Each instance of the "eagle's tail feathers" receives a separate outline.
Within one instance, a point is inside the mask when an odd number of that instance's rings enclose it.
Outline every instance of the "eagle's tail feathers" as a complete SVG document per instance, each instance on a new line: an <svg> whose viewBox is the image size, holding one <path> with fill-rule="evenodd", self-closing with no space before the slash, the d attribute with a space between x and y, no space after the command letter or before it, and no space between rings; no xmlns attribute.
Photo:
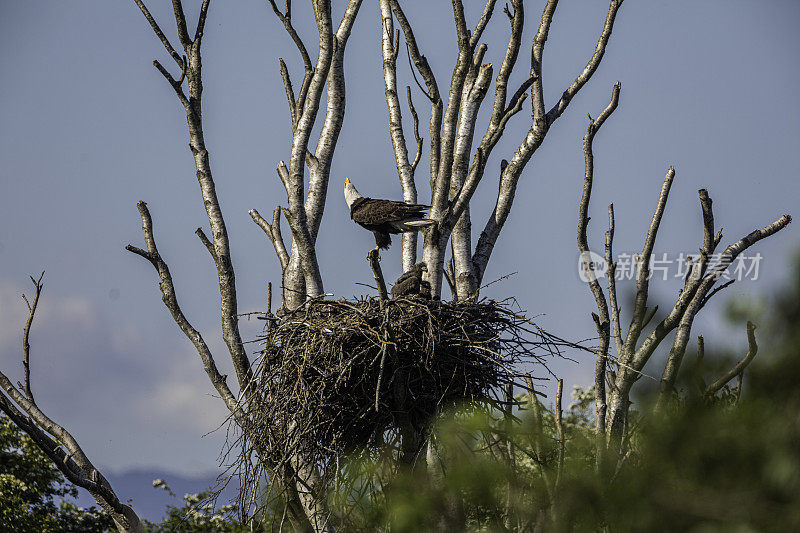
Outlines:
<svg viewBox="0 0 800 533"><path fill-rule="evenodd" d="M408 220L401 222L405 226L409 226L412 228L425 227L430 226L436 224L436 220L426 219L419 219L417 220Z"/></svg>

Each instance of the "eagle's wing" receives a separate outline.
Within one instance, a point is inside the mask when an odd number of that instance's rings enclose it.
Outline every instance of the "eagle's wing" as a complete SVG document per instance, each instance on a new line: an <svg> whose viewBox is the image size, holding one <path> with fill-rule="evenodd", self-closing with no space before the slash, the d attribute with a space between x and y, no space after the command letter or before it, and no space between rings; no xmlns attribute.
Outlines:
<svg viewBox="0 0 800 533"><path fill-rule="evenodd" d="M421 280L419 276L407 276L408 273L400 277L392 288L391 293L392 298L417 294L420 292L420 284Z"/></svg>
<svg viewBox="0 0 800 533"><path fill-rule="evenodd" d="M400 284L421 274L417 272L417 271L413 269L409 271L404 273L395 281L395 285Z"/></svg>
<svg viewBox="0 0 800 533"><path fill-rule="evenodd" d="M410 204L403 202L389 200L365 198L364 201L353 207L351 214L352 219L357 223L369 225L375 225L408 220L424 218L425 212L430 206L419 204Z"/></svg>

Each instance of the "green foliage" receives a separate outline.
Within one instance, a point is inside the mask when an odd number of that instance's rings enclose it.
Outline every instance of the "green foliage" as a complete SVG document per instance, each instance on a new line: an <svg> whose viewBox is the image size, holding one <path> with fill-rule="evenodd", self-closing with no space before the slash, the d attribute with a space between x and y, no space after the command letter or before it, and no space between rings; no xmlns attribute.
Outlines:
<svg viewBox="0 0 800 533"><path fill-rule="evenodd" d="M160 523L145 522L145 530L154 533L239 533L250 532L250 524L242 524L236 517L237 507L233 505L226 505L216 509L211 490L195 494L185 494L181 500L182 506L168 506L167 515ZM163 479L157 479L152 482L154 487L168 492L172 497L178 499Z"/></svg>
<svg viewBox="0 0 800 533"><path fill-rule="evenodd" d="M110 516L102 510L94 507L85 510L64 499L77 497L77 489L66 482L62 474L30 438L15 426L7 417L0 415L0 531L27 532L102 532L115 529Z"/></svg>
<svg viewBox="0 0 800 533"><path fill-rule="evenodd" d="M558 483L557 442L550 413L542 417L542 428L536 426L528 408L516 413L518 421L509 429L501 419L486 415L454 416L437 429L437 453L444 476L419 468L402 471L375 485L371 497L360 498L358 510L348 510L344 529L403 532L422 531L525 531L540 527L545 531L596 531L606 526L612 531L800 531L800 417L777 408L773 399L749 398L736 406L684 401L662 415L650 413L639 418L633 450L617 471L596 473L592 429L585 423L565 427L566 452L561 477ZM584 412L576 408L567 418L583 419ZM375 470L374 463L361 470L364 477ZM542 438L538 453L535 439ZM509 455L508 442L514 443Z"/></svg>

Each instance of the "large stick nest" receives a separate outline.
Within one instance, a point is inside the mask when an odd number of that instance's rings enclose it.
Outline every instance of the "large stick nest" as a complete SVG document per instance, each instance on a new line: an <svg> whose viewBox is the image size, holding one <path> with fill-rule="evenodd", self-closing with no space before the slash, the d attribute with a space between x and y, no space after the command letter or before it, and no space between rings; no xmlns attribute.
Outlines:
<svg viewBox="0 0 800 533"><path fill-rule="evenodd" d="M271 321L262 339L264 347L253 385L259 399L258 404L249 403L251 426L247 440L262 442L260 448L274 451L273 463L282 463L293 452L325 461L337 454L358 449L379 441L385 433L408 423L418 430L424 429L435 414L442 409L468 401L502 401L504 385L522 376L514 368L522 361L541 362L542 347L552 352L562 341L545 333L525 317L511 310L512 301L456 303L403 298L381 302L377 297L358 300L318 300L309 302L302 310Z"/></svg>

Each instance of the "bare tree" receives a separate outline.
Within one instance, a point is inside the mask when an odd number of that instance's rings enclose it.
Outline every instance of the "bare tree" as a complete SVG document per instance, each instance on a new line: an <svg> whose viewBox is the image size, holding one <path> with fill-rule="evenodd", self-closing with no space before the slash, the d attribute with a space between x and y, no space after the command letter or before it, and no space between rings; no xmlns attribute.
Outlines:
<svg viewBox="0 0 800 533"><path fill-rule="evenodd" d="M598 311L593 317L600 340L595 368L596 426L599 453L608 444L613 444L613 452L624 452L620 446L624 440L632 387L643 375L644 368L655 351L674 329L675 333L662 373L659 386L659 404L663 405L672 394L686 350L695 316L711 298L735 280L714 287L727 269L740 254L759 241L785 228L793 219L786 213L771 224L756 230L725 248L716 262L712 256L722 239L722 231L715 229L712 201L705 189L699 190L703 224L703 237L699 255L688 264L684 285L670 311L647 332L647 328L656 314L657 306L648 307L648 296L651 279L650 263L657 235L675 175L674 167L670 167L664 179L641 253L636 256L635 295L630 326L623 338L615 276L617 266L613 259L613 244L615 223L613 204L608 207L608 228L605 239L605 253L608 301L593 269L586 268L590 289L594 296ZM584 187L579 209L578 246L585 264L590 260L587 235L588 213L594 178L594 161L592 145L595 134L617 107L620 91L620 83L614 86L611 102L596 119L590 119L583 142L585 161ZM733 378L740 375L755 355L754 325L749 324L750 353L739 364L703 392L713 394ZM612 338L616 353L615 359L609 355ZM614 370L608 368L610 362Z"/></svg>
<svg viewBox="0 0 800 533"><path fill-rule="evenodd" d="M510 24L510 35L496 80L491 117L479 142L474 141L478 112L491 86L493 66L482 62L489 47L479 41L494 11L496 0L488 0L474 28L469 30L461 0L452 1L459 53L451 78L446 104L442 99L437 79L420 49L410 23L397 0L380 0L384 81L389 118L389 129L404 199L413 203L417 197L414 176L422 156L423 142L410 87L405 88L417 145L413 160L409 156L404 135L396 69L402 31L415 78L417 70L424 82L420 87L430 103L429 133L431 214L437 224L423 235L423 256L434 298L440 298L447 245L451 242L453 257L451 272L455 299L464 300L476 296L492 251L513 204L516 187L524 169L553 124L597 69L607 46L621 0L612 0L594 51L581 73L548 110L543 98L542 57L557 1L548 0L530 49L531 61L526 80L509 96L508 84L522 46L524 8L522 0L514 0L504 10ZM345 80L343 66L347 42L362 0L349 0L336 28L330 0L311 0L319 38L316 64L294 26L291 0L280 6L269 0L269 5L296 46L303 65L303 78L297 91L284 61L279 59L280 73L284 83L292 129L292 140L288 163L279 161L276 170L287 194L287 205L275 207L270 223L254 209L249 214L270 239L282 268L283 313L300 309L307 301L325 296L315 245L325 206L332 159L345 114ZM149 260L158 271L163 299L181 329L196 347L208 375L239 427L246 432L249 423L247 406L263 400L251 384L254 376L238 328L235 278L222 211L215 192L208 151L203 137L201 47L209 0L203 2L194 37L190 36L180 0L173 0L174 17L183 54L178 53L141 0L134 0L181 73L176 78L156 60L155 66L166 78L186 111L190 142L212 239L199 228L196 232L217 266L221 298L222 334L236 372L238 396L217 369L212 353L198 331L188 321L179 307L169 270L156 247L151 216L144 201L139 206L147 249L128 246L129 250ZM311 464L295 451L288 462L267 465L267 475L285 490L289 517L295 527L324 530L332 528L320 494L318 465ZM521 111L530 91L533 121L510 160L502 163L496 205L474 247L471 238L470 201L485 172L488 157L502 136L510 119ZM416 236L407 234L403 240L403 266L406 271L416 263ZM310 147L313 125L321 112L323 92L327 94L323 121L314 150ZM280 216L286 218L292 235L289 247L284 240ZM271 450L261 448L262 461ZM421 435L409 435L416 443Z"/></svg>
<svg viewBox="0 0 800 533"><path fill-rule="evenodd" d="M283 307L298 308L308 296L319 296L324 290L314 247L325 203L330 166L345 111L343 63L346 43L361 4L360 0L350 0L337 30L333 27L330 1L312 1L319 35L319 53L316 65L312 65L308 51L293 26L291 1L287 0L283 11L272 1L271 6L297 46L303 61L305 73L299 92L295 94L285 63L281 59L280 68L286 88L293 134L289 165L281 161L276 168L288 194L288 206L275 211L271 225L254 209L250 215L266 232L273 244L283 268ZM181 0L173 0L174 15L179 42L185 54L178 53L141 0L134 0L181 72L177 80L157 60L153 63L170 84L186 111L190 145L194 157L198 180L212 235L210 240L200 227L196 232L216 264L220 289L222 334L236 372L239 397L232 392L224 376L220 375L211 352L201 335L186 319L178 303L169 269L156 248L151 216L144 201L139 203L146 248L126 247L131 251L149 260L158 271L163 300L176 322L197 349L209 377L240 428L246 430L249 423L244 406L259 401L258 394L252 386L252 368L245 351L238 325L238 311L234 269L231 262L228 235L215 189L208 151L204 141L202 117L202 38L210 1L203 2L193 39L189 33ZM262 461L271 467L267 475L284 490L289 518L296 529L327 530L331 527L318 490L318 471L296 454L288 464L270 464L263 449ZM327 107L315 154L308 149L313 124L319 112L322 93L327 88ZM281 211L288 221L292 236L291 251L285 247L280 226ZM305 166L309 168L308 194L305 193Z"/></svg>
<svg viewBox="0 0 800 533"><path fill-rule="evenodd" d="M23 333L23 355L24 383L18 382L16 387L4 373L0 372L0 409L10 420L31 437L31 438L71 483L87 490L104 510L108 512L121 532L135 532L144 531L139 518L132 508L121 502L108 481L92 463L72 434L47 415L37 403L32 391L30 367L30 332L43 288L44 271L38 279L30 278L35 288L35 295L31 303L23 294L29 312Z"/></svg>

